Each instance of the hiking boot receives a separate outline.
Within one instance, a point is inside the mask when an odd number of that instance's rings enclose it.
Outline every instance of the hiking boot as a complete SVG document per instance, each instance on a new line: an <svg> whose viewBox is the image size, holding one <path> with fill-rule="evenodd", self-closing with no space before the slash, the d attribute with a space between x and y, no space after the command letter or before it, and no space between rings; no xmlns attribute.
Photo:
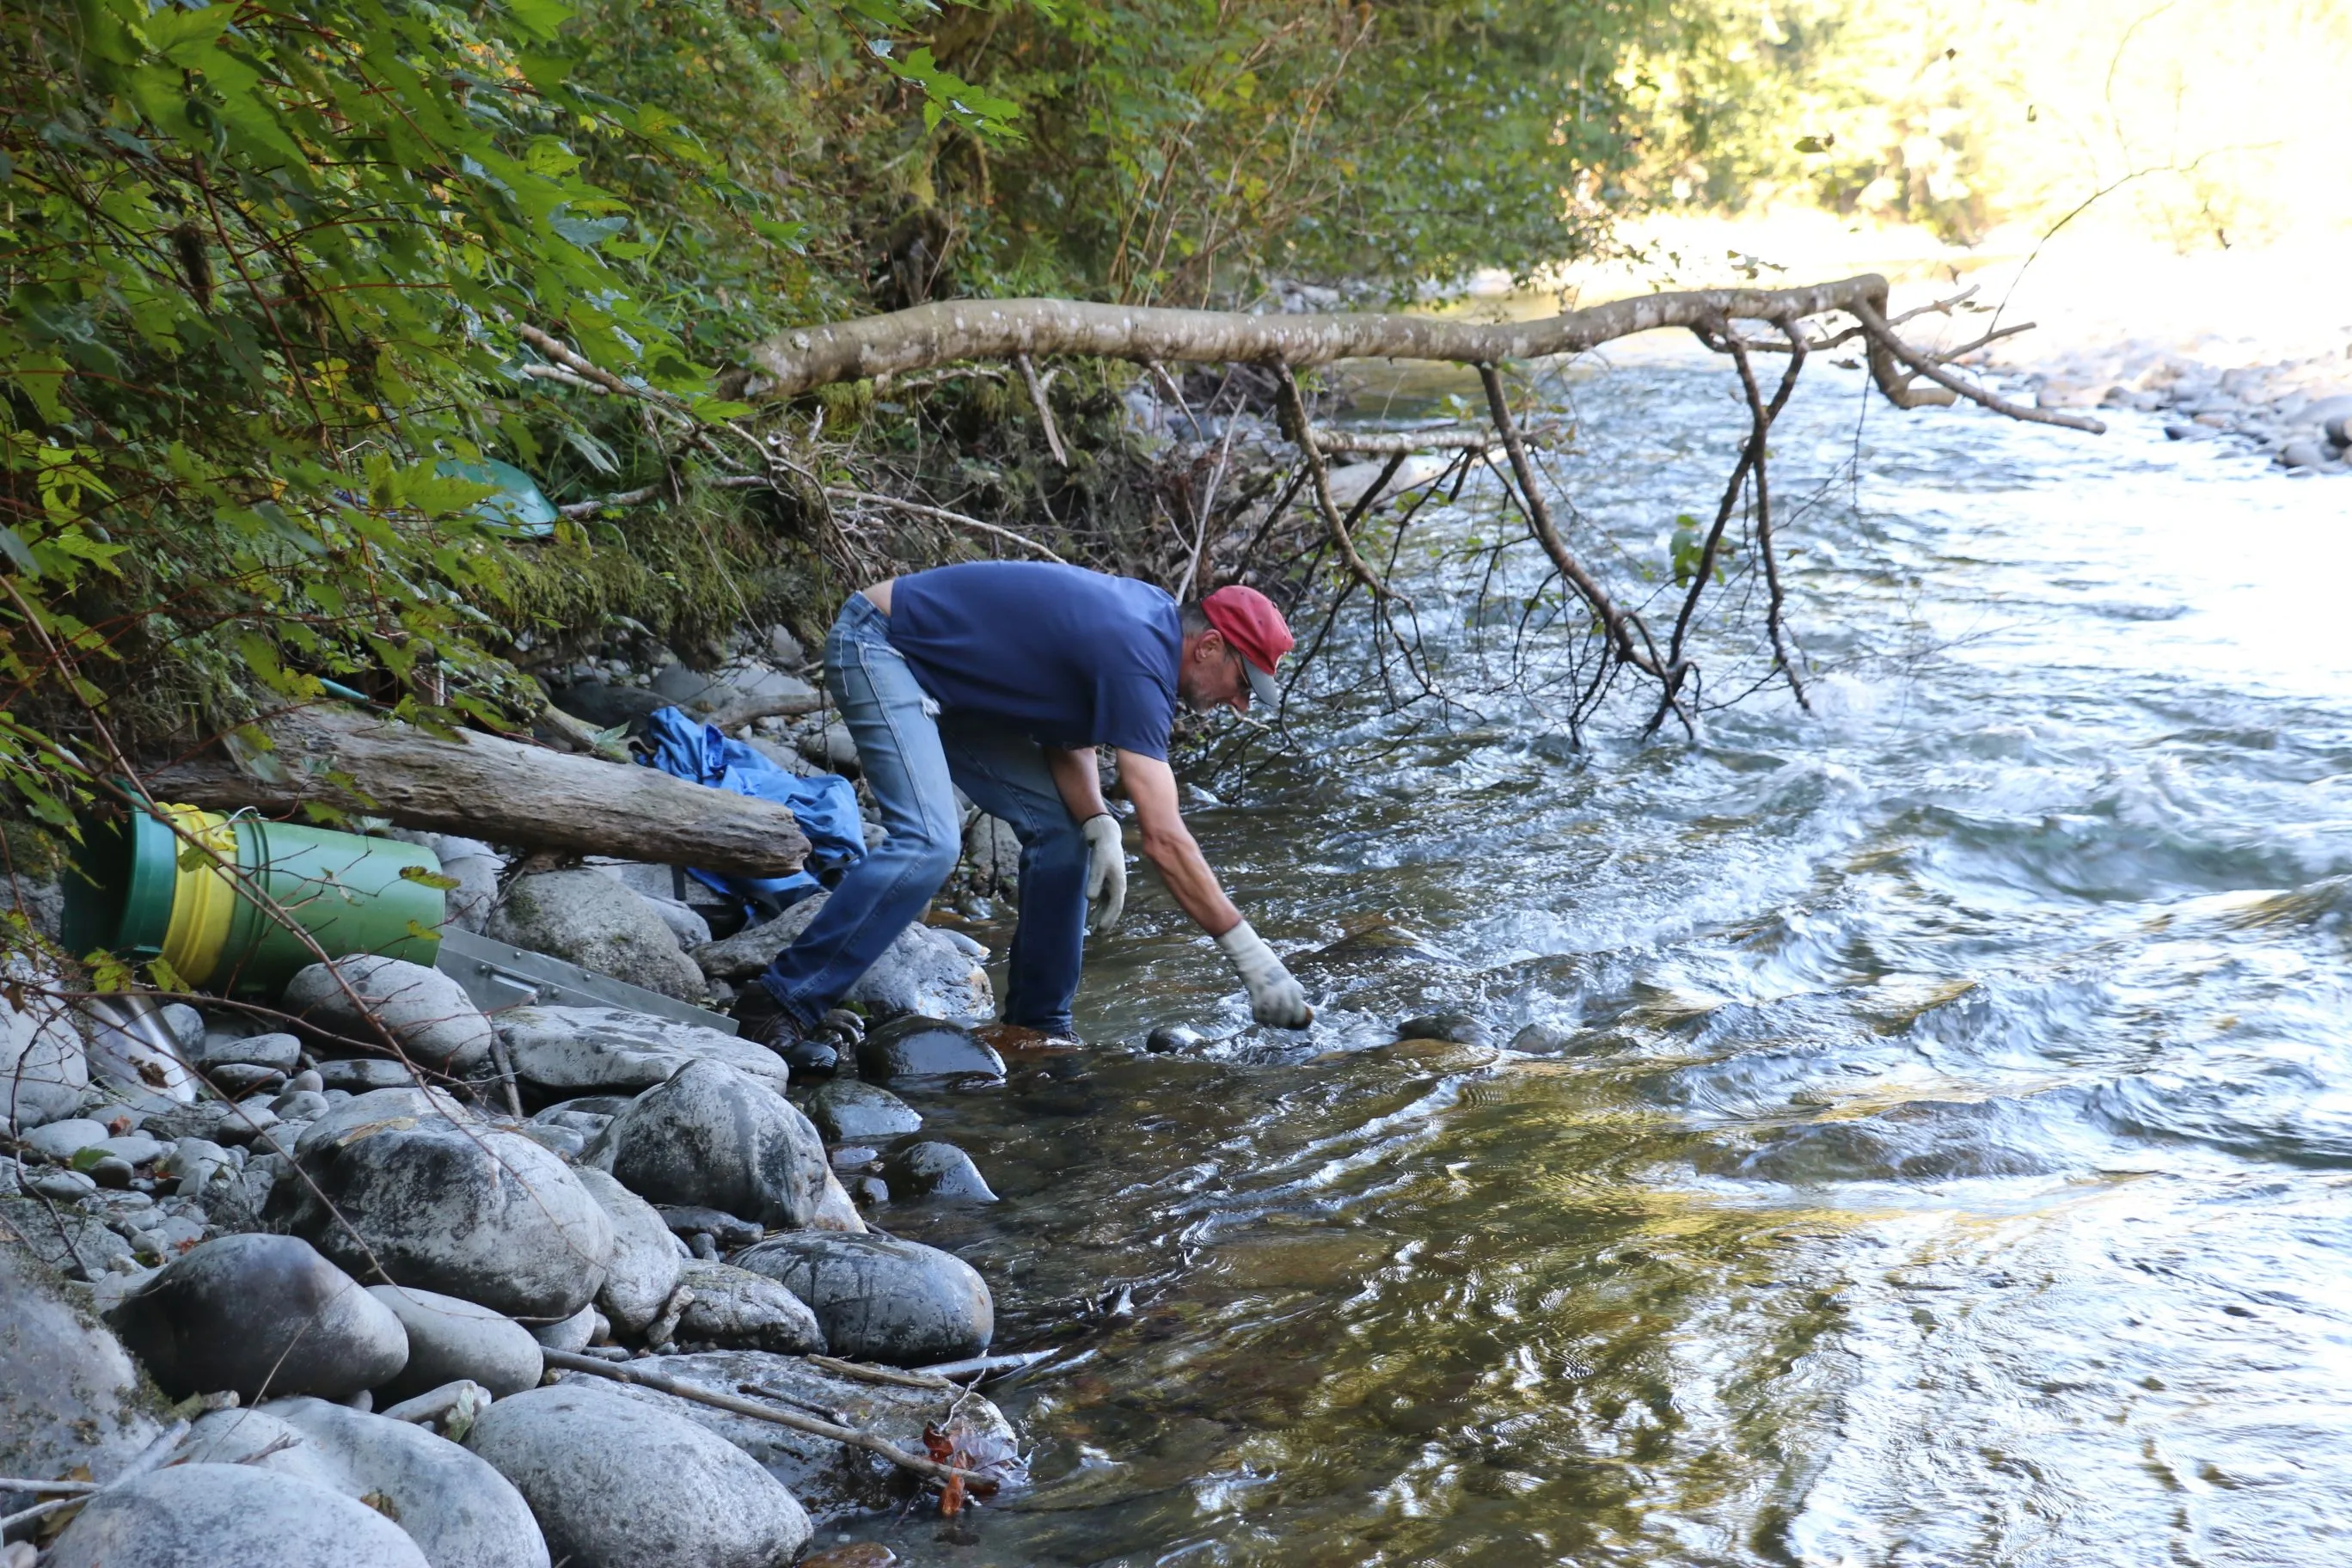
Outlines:
<svg viewBox="0 0 2352 1568"><path fill-rule="evenodd" d="M764 985L756 981L747 985L734 1002L731 1011L739 1026L739 1036L766 1047L785 1060L793 1079L831 1078L838 1071L839 1055L834 1047L823 1039L813 1038L797 1018L780 1004Z"/></svg>

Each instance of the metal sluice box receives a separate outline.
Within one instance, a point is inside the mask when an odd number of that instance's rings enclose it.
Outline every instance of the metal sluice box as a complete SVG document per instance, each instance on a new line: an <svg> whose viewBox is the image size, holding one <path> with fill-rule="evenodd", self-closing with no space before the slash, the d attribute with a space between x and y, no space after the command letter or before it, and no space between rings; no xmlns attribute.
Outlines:
<svg viewBox="0 0 2352 1568"><path fill-rule="evenodd" d="M435 967L454 978L482 1010L488 1014L520 1005L611 1007L648 1014L733 1035L738 1029L734 1019L539 952L531 952L452 927L443 929Z"/></svg>

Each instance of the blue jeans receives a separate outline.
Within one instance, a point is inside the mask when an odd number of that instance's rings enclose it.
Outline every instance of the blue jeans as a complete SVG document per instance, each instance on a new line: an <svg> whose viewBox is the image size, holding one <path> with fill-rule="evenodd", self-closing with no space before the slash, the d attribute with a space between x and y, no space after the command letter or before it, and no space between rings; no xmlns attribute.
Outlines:
<svg viewBox="0 0 2352 1568"><path fill-rule="evenodd" d="M888 837L848 870L812 921L761 977L761 983L803 1027L813 1026L853 987L908 924L918 920L958 862L962 846L957 785L984 811L1009 823L1021 844L1019 915L1001 1016L1011 1022L1055 1035L1072 1032L1071 1006L1081 972L1088 852L1082 832L1064 804L1037 742L975 715L940 711L887 638L888 617L862 595L853 595L833 625L824 647L826 684L849 730Z"/></svg>

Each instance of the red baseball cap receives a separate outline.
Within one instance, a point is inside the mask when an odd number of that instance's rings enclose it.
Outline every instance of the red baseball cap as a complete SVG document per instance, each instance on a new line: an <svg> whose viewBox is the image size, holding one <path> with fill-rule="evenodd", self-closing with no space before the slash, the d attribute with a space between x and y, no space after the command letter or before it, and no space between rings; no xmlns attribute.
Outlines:
<svg viewBox="0 0 2352 1568"><path fill-rule="evenodd" d="M1240 652L1255 700L1278 707L1281 694L1275 674L1279 658L1295 646L1295 640L1280 611L1261 592L1244 585L1235 584L1221 588L1201 601L1202 611L1226 643Z"/></svg>

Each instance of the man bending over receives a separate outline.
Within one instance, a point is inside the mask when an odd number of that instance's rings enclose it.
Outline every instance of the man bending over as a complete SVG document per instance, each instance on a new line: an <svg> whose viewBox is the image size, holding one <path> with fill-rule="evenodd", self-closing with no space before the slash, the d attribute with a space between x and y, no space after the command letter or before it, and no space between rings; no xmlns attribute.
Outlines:
<svg viewBox="0 0 2352 1568"><path fill-rule="evenodd" d="M1062 564L976 562L887 579L850 596L825 639L825 682L855 742L888 837L849 869L814 919L735 1003L742 1034L783 1054L797 1073L830 1072L835 1054L815 1036L820 1021L932 899L957 864L962 841L956 789L1012 826L1020 843L1019 911L1002 1013L1008 1022L1057 1037L1070 1036L1088 900L1097 902L1095 931L1108 931L1124 905L1126 869L1119 827L1100 793L1094 747L1113 746L1149 858L1182 910L1214 939L1247 988L1258 1023L1301 1029L1313 1019L1303 989L1227 898L1182 820L1167 753L1178 701L1197 711L1276 700L1275 667L1294 641L1278 610L1255 589L1231 585L1183 607L1156 586Z"/></svg>

